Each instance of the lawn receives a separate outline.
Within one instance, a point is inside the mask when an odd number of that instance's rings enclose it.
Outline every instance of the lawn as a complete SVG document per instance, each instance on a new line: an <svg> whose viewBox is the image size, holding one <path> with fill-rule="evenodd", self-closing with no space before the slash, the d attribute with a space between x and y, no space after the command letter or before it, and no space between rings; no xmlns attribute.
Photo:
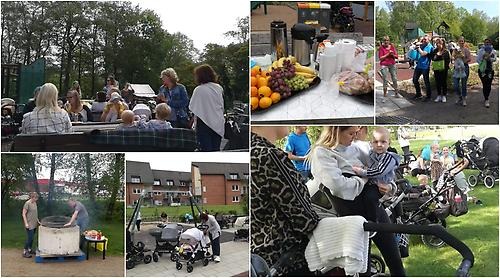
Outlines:
<svg viewBox="0 0 500 278"><path fill-rule="evenodd" d="M168 215L171 220L173 216L174 217L183 218L186 213L191 213L191 206L180 206L176 207L163 206L159 207L141 207L141 215L142 219L149 217L154 218L158 218L163 211ZM212 214L218 212L222 214L227 214L248 215L248 211L245 211L242 205L206 205L199 208L203 210L208 210ZM132 208L127 208L127 219L129 219L134 209ZM195 206L195 214L198 213Z"/></svg>
<svg viewBox="0 0 500 278"><path fill-rule="evenodd" d="M469 203L469 212L459 217L448 216L447 220L448 226L447 230L453 235L464 242L473 251L475 258L475 262L474 266L471 270L471 276L485 276L498 277L499 273L498 267L499 257L499 218L498 201L499 191L497 182L494 188L488 189L481 183L477 185L468 195L476 197L482 201L483 205L477 205ZM456 269L460 263L461 257L455 250L447 246L437 249L425 246L417 235L410 238L410 257L403 259L408 276L432 276L436 277L445 276L454 276ZM412 151L416 154L421 147L432 142L419 140L413 140L410 146ZM440 146L450 146L456 141L440 141ZM415 177L409 177L410 182L414 184L417 182ZM466 177L476 170L465 170ZM400 149L396 141L393 145L401 153Z"/></svg>
<svg viewBox="0 0 500 278"><path fill-rule="evenodd" d="M14 248L22 250L26 239L26 233L22 223L21 212L22 205L18 204L15 204L8 207L9 208L2 207L1 232L1 244L2 248ZM107 254L112 255L124 255L124 225L123 220L104 221L91 216L91 221L88 229L100 230L109 240ZM38 236L38 232L35 236L34 244L34 248L37 248ZM42 217L39 211L39 216ZM14 211L17 213L12 213Z"/></svg>

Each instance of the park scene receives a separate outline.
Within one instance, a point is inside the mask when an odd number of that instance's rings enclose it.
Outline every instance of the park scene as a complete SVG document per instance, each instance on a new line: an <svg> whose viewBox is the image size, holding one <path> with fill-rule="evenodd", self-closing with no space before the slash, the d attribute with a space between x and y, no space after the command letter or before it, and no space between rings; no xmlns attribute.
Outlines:
<svg viewBox="0 0 500 278"><path fill-rule="evenodd" d="M261 265L266 265L278 276L293 276L342 275L367 272L370 276L376 275L436 277L463 276L498 276L498 144L499 129L491 126L346 126L340 127L296 126L284 127L253 127L251 142L251 217L252 225L251 242L252 264L261 275L267 271ZM380 194L376 195L377 222L362 223L373 216L362 208L372 204L365 190L372 180L376 181ZM354 246L368 253L369 257L358 257L350 266L328 257L328 251L343 257ZM280 250L281 246L295 246L291 251L273 254L265 250ZM279 225L269 220L266 215L284 216ZM259 155L270 152L280 160L264 160ZM356 203L356 208L346 214L347 200ZM364 186L353 197L349 190L359 184ZM271 229L277 236L262 239L262 234ZM380 239L385 235L389 238L389 244ZM368 240L368 231L377 233ZM294 211L287 210L288 204L293 204ZM332 237L320 232L325 228ZM289 196L285 204L280 196ZM355 224L360 214L364 220ZM289 233L290 229L302 232L294 234ZM432 229L440 229L439 233L430 233ZM325 244L329 247L327 252L321 249ZM319 254L315 252L313 246L318 246ZM279 195L274 189L279 184ZM342 187L348 182L351 187ZM456 239L450 242L450 236Z"/></svg>
<svg viewBox="0 0 500 278"><path fill-rule="evenodd" d="M498 26L498 3L478 1L386 1L376 3L376 14L377 74L375 79L376 103L376 124L498 124Z"/></svg>
<svg viewBox="0 0 500 278"><path fill-rule="evenodd" d="M124 277L124 271L124 176L124 154L75 154L45 153L43 154L2 154L2 185L2 232L1 236L2 266L2 276L87 276Z"/></svg>
<svg viewBox="0 0 500 278"><path fill-rule="evenodd" d="M219 14L216 21L211 17L220 6L192 2L197 8L192 20L186 21L182 16L185 5L170 5L167 12L162 4L148 1L98 1L58 2L12 1L2 3L2 92L2 151L148 151L211 151L247 149L248 127L248 98L246 93L248 80L248 12L235 2L227 6L232 12Z"/></svg>
<svg viewBox="0 0 500 278"><path fill-rule="evenodd" d="M126 200L127 208L126 212L127 252L126 258L127 276L195 277L225 277L249 275L248 238L249 234L248 169L247 157L239 154L218 154L219 157L204 155L192 156L173 152L169 157L169 162L165 162L164 156L153 155L127 154Z"/></svg>
<svg viewBox="0 0 500 278"><path fill-rule="evenodd" d="M252 116L252 122L258 124L320 124L343 123L373 124L374 108L374 90L373 86L374 68L374 1L341 1L279 2L251 1L251 47L250 51L251 83L250 92Z"/></svg>

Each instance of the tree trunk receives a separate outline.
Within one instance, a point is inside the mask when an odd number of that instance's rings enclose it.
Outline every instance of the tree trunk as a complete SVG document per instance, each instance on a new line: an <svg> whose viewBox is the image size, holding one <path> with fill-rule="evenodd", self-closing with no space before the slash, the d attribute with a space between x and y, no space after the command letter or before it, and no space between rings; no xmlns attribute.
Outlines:
<svg viewBox="0 0 500 278"><path fill-rule="evenodd" d="M90 156L90 154L86 152L85 157L86 177L87 186L89 194L89 198L94 209L96 208L95 197L95 189L94 185L92 181L92 175L91 171L92 167Z"/></svg>
<svg viewBox="0 0 500 278"><path fill-rule="evenodd" d="M108 202L108 206L106 215L106 219L112 219L115 204L118 192L121 186L121 179L123 171L124 165L124 155L120 154L115 154L115 161L114 166L113 177L112 179L113 183L111 195Z"/></svg>
<svg viewBox="0 0 500 278"><path fill-rule="evenodd" d="M35 156L33 155L31 155L30 160L30 170L31 172L32 184L35 190L39 197L39 202L43 207L43 198L41 194L39 184L38 184L36 168L35 163Z"/></svg>
<svg viewBox="0 0 500 278"><path fill-rule="evenodd" d="M53 203L55 182L54 181L54 176L56 168L56 155L57 154L53 153L51 155L51 166L49 183L48 194L48 202L47 207L48 215L52 215L52 207Z"/></svg>
<svg viewBox="0 0 500 278"><path fill-rule="evenodd" d="M61 50L61 57L60 70L59 75L60 73L59 84L59 93L62 94L62 83L63 75L64 61L65 43L65 38L63 38L63 42Z"/></svg>

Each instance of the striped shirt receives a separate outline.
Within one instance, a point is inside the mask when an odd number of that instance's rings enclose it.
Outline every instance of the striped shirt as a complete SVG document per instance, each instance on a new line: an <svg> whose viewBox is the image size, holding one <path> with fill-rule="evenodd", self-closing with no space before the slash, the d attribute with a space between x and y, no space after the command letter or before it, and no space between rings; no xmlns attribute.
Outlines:
<svg viewBox="0 0 500 278"><path fill-rule="evenodd" d="M59 133L63 133L72 132L72 125L69 117L67 112L63 110L57 111L46 111L46 109L41 109L36 107L32 112L28 113L23 116L21 131L24 134L40 134Z"/></svg>
<svg viewBox="0 0 500 278"><path fill-rule="evenodd" d="M399 165L400 160L396 153L387 152L380 154L371 151L369 155L370 159L370 167L362 172L363 176L365 176L387 184L395 180L395 171Z"/></svg>

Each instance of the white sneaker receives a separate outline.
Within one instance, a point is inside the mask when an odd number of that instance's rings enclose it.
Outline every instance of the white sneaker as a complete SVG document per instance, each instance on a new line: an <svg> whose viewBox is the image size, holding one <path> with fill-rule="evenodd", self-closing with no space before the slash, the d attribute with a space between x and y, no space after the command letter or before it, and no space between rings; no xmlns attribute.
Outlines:
<svg viewBox="0 0 500 278"><path fill-rule="evenodd" d="M467 106L466 99L464 98L462 102L462 104L464 107Z"/></svg>
<svg viewBox="0 0 500 278"><path fill-rule="evenodd" d="M214 261L216 262L220 262L221 260L220 256L214 256Z"/></svg>
<svg viewBox="0 0 500 278"><path fill-rule="evenodd" d="M441 98L442 103L446 103L446 96L442 96L442 100Z"/></svg>
<svg viewBox="0 0 500 278"><path fill-rule="evenodd" d="M490 106L489 100L486 100L484 105L485 105L486 108L489 108Z"/></svg>
<svg viewBox="0 0 500 278"><path fill-rule="evenodd" d="M381 102L384 103L386 102L386 97L383 97Z"/></svg>
<svg viewBox="0 0 500 278"><path fill-rule="evenodd" d="M439 94L434 101L436 103L443 101L442 100L442 98Z"/></svg>

